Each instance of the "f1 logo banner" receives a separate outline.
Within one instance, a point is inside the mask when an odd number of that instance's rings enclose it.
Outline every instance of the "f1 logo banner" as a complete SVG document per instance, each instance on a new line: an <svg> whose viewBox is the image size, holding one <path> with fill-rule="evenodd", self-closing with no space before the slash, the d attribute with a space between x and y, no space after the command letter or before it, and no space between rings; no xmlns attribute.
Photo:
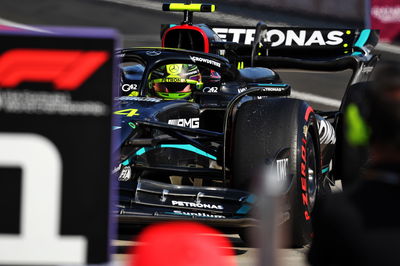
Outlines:
<svg viewBox="0 0 400 266"><path fill-rule="evenodd" d="M52 82L56 90L72 90L76 89L108 59L109 54L104 51L90 51L68 50L32 49L13 49L4 53L0 58L0 87L12 88L17 86L21 83L25 81Z"/></svg>
<svg viewBox="0 0 400 266"><path fill-rule="evenodd" d="M117 94L113 72L115 65L113 54L118 43L116 31L109 29L58 28L54 27L39 32L23 31L0 31L0 211L2 215L0 222L0 265L81 265L107 263L110 258L110 237L113 227L111 223L111 147L111 128L112 100Z"/></svg>

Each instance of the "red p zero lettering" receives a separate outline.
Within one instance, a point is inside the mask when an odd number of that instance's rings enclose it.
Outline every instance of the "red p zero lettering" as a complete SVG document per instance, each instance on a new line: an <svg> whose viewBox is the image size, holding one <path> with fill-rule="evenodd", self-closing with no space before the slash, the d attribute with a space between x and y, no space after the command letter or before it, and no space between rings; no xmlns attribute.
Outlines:
<svg viewBox="0 0 400 266"><path fill-rule="evenodd" d="M303 193L302 194L303 204L306 205L308 205L308 198L307 194Z"/></svg>
<svg viewBox="0 0 400 266"><path fill-rule="evenodd" d="M301 180L301 187L305 194L307 193L307 181L305 177L302 177Z"/></svg>
<svg viewBox="0 0 400 266"><path fill-rule="evenodd" d="M23 82L49 82L53 83L56 90L75 90L84 82L99 68L108 60L109 54L104 51L57 50L40 49L15 49L5 52L0 58L0 87L14 88Z"/></svg>
<svg viewBox="0 0 400 266"><path fill-rule="evenodd" d="M309 107L306 109L305 118L305 120L308 121L310 113L313 112L313 108L311 106L307 106Z"/></svg>
<svg viewBox="0 0 400 266"><path fill-rule="evenodd" d="M310 220L310 216L307 210L306 212L305 210L304 214L305 218L307 221Z"/></svg>
<svg viewBox="0 0 400 266"><path fill-rule="evenodd" d="M302 195L301 193L302 203L307 209L309 204L308 198L307 183L307 171L306 167L307 163L307 152L306 148L307 142L306 136L305 138L302 138L301 143L302 141L301 152L301 162L300 166L301 174L300 180L301 184ZM306 110L304 118L306 123L309 119L310 115L313 111L312 107L309 106ZM304 212L304 216L306 220L306 221L310 220L310 216L308 211L307 210Z"/></svg>

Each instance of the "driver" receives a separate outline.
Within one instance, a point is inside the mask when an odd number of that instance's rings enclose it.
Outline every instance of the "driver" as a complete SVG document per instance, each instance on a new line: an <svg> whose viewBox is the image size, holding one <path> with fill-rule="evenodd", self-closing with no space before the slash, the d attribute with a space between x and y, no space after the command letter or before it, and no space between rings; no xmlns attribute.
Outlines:
<svg viewBox="0 0 400 266"><path fill-rule="evenodd" d="M199 70L197 66L192 64L169 64L156 69L149 75L149 82L150 92L152 96L156 96L162 98L166 100L189 99L193 91L202 89L203 85L201 75Z"/></svg>

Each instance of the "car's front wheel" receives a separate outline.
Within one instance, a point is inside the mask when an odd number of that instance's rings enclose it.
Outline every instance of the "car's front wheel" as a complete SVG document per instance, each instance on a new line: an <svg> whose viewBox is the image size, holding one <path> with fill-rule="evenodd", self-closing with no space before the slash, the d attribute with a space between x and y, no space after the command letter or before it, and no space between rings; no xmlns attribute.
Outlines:
<svg viewBox="0 0 400 266"><path fill-rule="evenodd" d="M231 160L232 184L233 188L253 191L260 182L260 178L269 178L262 174L266 160L275 160L280 174L286 172L285 177L279 177L286 185L286 190L282 197L289 207L283 211L282 217L287 217L283 221L290 229L290 240L291 246L302 246L311 241L311 213L315 203L321 180L321 165L317 126L314 112L308 104L301 100L282 98L269 98L242 103L235 115L231 139L232 151ZM281 171L284 166L286 171Z"/></svg>

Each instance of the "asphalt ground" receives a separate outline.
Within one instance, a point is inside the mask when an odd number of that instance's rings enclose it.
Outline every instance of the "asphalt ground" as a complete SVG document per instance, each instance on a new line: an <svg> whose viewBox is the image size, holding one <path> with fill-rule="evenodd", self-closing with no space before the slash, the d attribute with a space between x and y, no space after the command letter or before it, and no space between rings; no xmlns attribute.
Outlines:
<svg viewBox="0 0 400 266"><path fill-rule="evenodd" d="M18 23L32 25L88 26L103 27L111 27L119 30L123 38L123 47L140 46L160 46L160 40L159 30L161 24L178 23L183 18L181 14L161 12L161 1L128 0L19 0L1 0L0 9L0 23ZM220 23L235 25L254 25L259 20L263 20L272 25L287 25L298 26L346 28L360 26L354 24L326 21L316 18L307 18L291 14L277 12L276 10L262 10L249 7L227 5L221 1L217 8L221 13L203 14L195 18L195 22L214 24ZM329 110L335 110L344 92L345 87L351 72L325 73L313 73L278 71L284 81L292 86L295 91L293 96L308 100L316 109ZM258 254L257 249L246 247L237 235L227 235L234 247L236 253L235 257L240 265L255 265ZM304 255L308 248L301 249L281 249L276 253L281 265L306 265ZM120 239L114 242L117 251L114 257L116 266L122 264L126 259L125 251L127 246L136 245L131 239L120 235ZM380 50L383 60L394 60L400 62L400 53L398 47ZM319 99L333 100L325 102Z"/></svg>

